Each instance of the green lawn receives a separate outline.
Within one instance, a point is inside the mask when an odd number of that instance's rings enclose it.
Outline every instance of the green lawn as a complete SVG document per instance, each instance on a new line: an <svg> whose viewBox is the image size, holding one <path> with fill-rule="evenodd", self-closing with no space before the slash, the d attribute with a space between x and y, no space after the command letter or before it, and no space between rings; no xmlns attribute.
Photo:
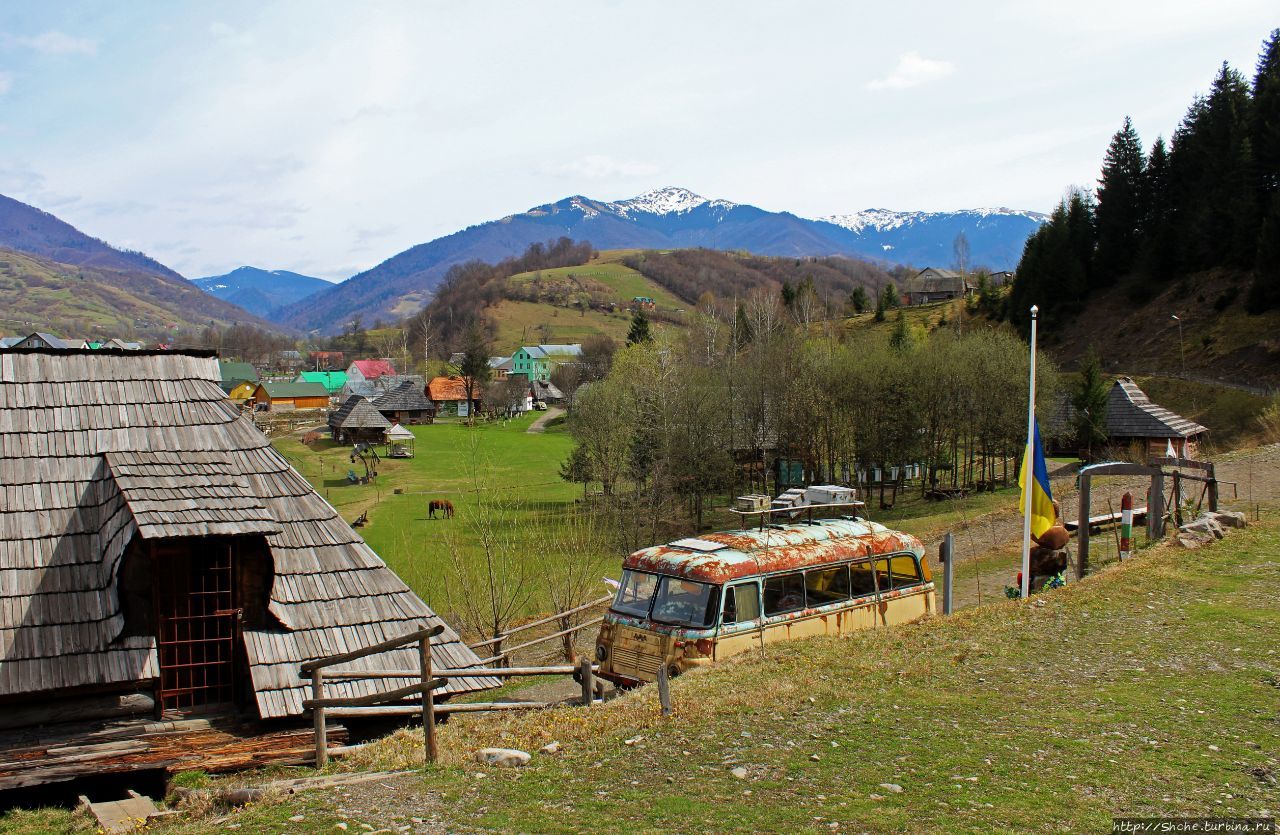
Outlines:
<svg viewBox="0 0 1280 835"><path fill-rule="evenodd" d="M1275 643L1280 613L1274 590L1280 581L1280 531L1272 524L1232 533L1226 541L1192 552L1163 546L1028 603L1008 601L907 627L772 646L765 657L750 656L673 681L674 717L661 718L651 686L588 712L572 708L519 717L495 716L452 722L439 734L445 762L421 776L401 780L378 791L377 800L318 792L234 814L245 831L330 831L343 819L351 829L396 825L419 815L445 831L730 831L1109 832L1113 816L1266 816L1280 808L1280 660ZM531 751L553 739L564 750L513 771L477 768L470 753L483 745L508 745ZM404 766L421 755L417 733L402 732L338 768Z"/></svg>
<svg viewBox="0 0 1280 835"><path fill-rule="evenodd" d="M368 524L359 532L389 566L432 606L442 611L449 610L447 590L455 588L450 549L456 546L473 565L484 557L481 541L485 531L497 540L496 549L534 561L543 552L539 540L548 526L560 527L569 516L579 512L575 501L582 489L559 478L558 468L572 448L572 438L561 428L533 434L525 432L537 412L502 424L467 426L457 421L410 427L417 437L414 459L383 459L375 485L350 485L345 477L349 469L363 474L363 465L349 463L350 448L322 440L307 448L295 438L277 439L275 446L349 522L368 510ZM454 520L428 519L427 502L432 498L449 499L458 511ZM617 574L618 555L608 553L581 554L606 573ZM535 589L523 613L547 611L547 599ZM480 518L493 520L486 528Z"/></svg>

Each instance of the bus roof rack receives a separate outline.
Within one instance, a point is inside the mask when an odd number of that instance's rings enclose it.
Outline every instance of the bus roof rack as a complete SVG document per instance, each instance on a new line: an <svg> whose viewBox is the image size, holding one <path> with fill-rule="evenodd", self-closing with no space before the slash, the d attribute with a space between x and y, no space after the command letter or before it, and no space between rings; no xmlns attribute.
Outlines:
<svg viewBox="0 0 1280 835"><path fill-rule="evenodd" d="M813 511L825 509L845 509L849 508L860 509L865 508L866 502L854 500L847 502L812 504L808 504L785 507L773 507L757 510L741 510L729 507L729 511L742 517L760 517L760 526L776 524L773 520L775 516L780 516L791 521L802 515L808 516L804 521L813 522Z"/></svg>

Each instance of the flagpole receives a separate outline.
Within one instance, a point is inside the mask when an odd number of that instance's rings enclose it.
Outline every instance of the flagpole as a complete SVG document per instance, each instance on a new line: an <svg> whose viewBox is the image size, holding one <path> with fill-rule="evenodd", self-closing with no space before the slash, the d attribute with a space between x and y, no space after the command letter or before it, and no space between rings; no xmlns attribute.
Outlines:
<svg viewBox="0 0 1280 835"><path fill-rule="evenodd" d="M1026 472L1023 494L1023 506L1024 516L1021 581L1021 598L1025 599L1029 597L1030 583L1031 506L1032 487L1035 479L1034 456L1035 452L1032 448L1034 439L1036 375L1036 347L1038 306L1033 305L1030 309L1031 317L1029 394L1028 408L1027 441L1025 449L1023 466Z"/></svg>

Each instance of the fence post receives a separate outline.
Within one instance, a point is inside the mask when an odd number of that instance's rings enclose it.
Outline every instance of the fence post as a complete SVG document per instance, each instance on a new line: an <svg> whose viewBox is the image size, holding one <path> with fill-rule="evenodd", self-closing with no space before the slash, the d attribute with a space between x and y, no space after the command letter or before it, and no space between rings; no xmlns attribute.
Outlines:
<svg viewBox="0 0 1280 835"><path fill-rule="evenodd" d="M669 675L667 666L664 662L660 667L657 681L662 715L666 717L670 716L672 712L669 685Z"/></svg>
<svg viewBox="0 0 1280 835"><path fill-rule="evenodd" d="M1086 472L1082 472L1079 477L1079 500L1077 520L1077 550L1076 581L1082 580L1088 571L1090 552L1090 523L1091 503L1090 499L1091 475Z"/></svg>
<svg viewBox="0 0 1280 835"><path fill-rule="evenodd" d="M429 635L424 635L419 641L419 649L422 687L422 719L424 730L424 751L426 763L432 764L436 763L438 755L435 727L434 693L430 688L432 677L431 641Z"/></svg>
<svg viewBox="0 0 1280 835"><path fill-rule="evenodd" d="M953 565L954 545L953 534L949 532L945 535L940 551L940 558L943 563L943 615L951 615L953 611L953 582L954 570Z"/></svg>
<svg viewBox="0 0 1280 835"><path fill-rule="evenodd" d="M328 757L327 750L327 735L325 723L324 708L317 705L312 708L315 732L315 765L317 769L324 768L327 764ZM315 668L312 673L312 698L317 702L323 698L323 668Z"/></svg>
<svg viewBox="0 0 1280 835"><path fill-rule="evenodd" d="M585 655L580 662L580 677L582 700L583 705L588 708L592 706L594 699L594 679L591 659Z"/></svg>

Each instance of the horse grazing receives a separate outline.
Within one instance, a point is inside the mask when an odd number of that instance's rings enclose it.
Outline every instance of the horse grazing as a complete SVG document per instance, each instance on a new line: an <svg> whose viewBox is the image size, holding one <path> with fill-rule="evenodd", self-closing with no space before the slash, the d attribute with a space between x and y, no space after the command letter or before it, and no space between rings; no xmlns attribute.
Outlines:
<svg viewBox="0 0 1280 835"><path fill-rule="evenodd" d="M429 518L434 519L437 511L441 511L446 519L454 517L454 507L449 500L434 499L429 501L428 508L429 514Z"/></svg>

